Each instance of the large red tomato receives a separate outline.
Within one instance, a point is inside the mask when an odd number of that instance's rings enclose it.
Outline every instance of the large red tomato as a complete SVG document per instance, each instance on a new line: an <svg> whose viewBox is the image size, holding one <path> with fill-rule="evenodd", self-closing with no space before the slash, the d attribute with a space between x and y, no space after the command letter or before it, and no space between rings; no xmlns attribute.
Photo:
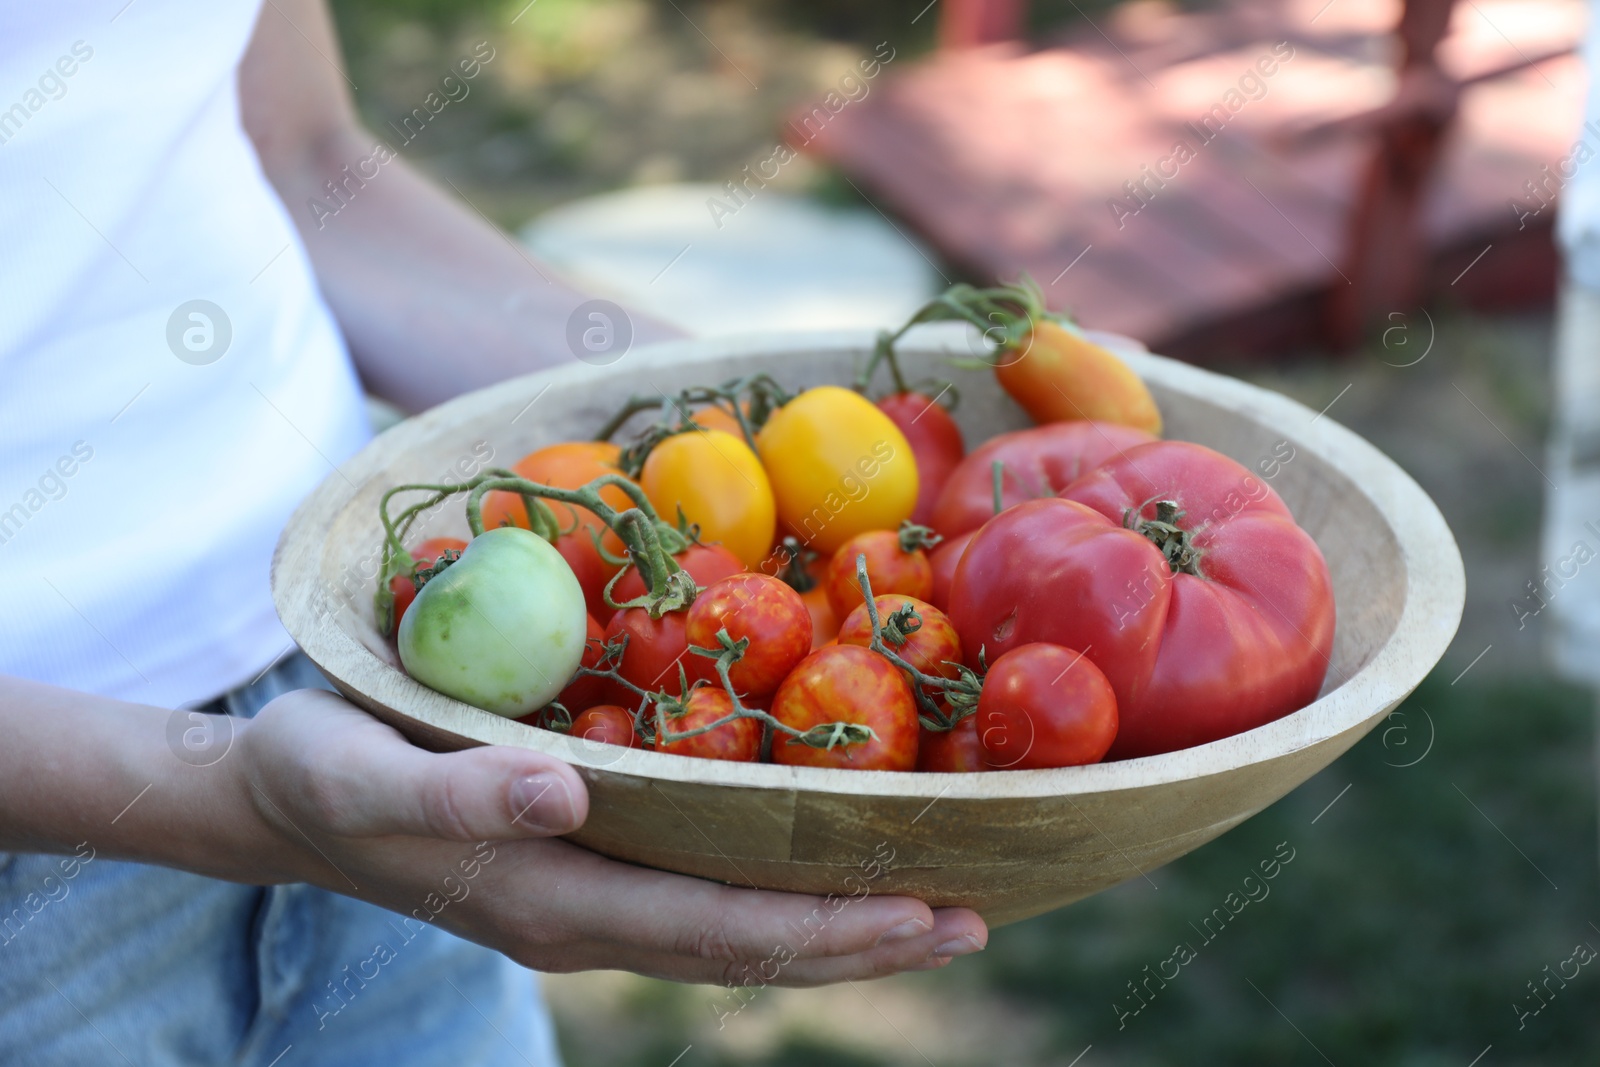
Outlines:
<svg viewBox="0 0 1600 1067"><path fill-rule="evenodd" d="M739 718L701 734L669 742L657 738L656 750L672 754L720 760L751 762L759 759L762 735L762 723L754 718ZM682 734L720 720L733 712L732 700L723 688L711 686L702 686L693 689L679 714L665 713L666 729L673 734Z"/></svg>
<svg viewBox="0 0 1600 1067"><path fill-rule="evenodd" d="M1062 491L1066 499L1031 500L989 520L969 544L956 571L949 609L970 666L984 649L990 662L1025 643L1046 642L1080 650L1106 674L1116 694L1121 727L1109 756L1118 759L1170 751L1219 739L1279 718L1315 699L1330 662L1335 614L1330 577L1321 553L1274 492L1244 467L1210 449L1186 442L1157 442L1128 450Z"/></svg>
<svg viewBox="0 0 1600 1067"><path fill-rule="evenodd" d="M774 698L770 714L786 725L803 732L827 722L854 722L869 726L877 734L874 740L824 750L790 740L789 735L774 732L772 760L780 764L840 767L867 770L913 770L916 765L919 723L913 691L902 672L881 655L858 646L828 645L809 654L786 678Z"/></svg>
<svg viewBox="0 0 1600 1067"><path fill-rule="evenodd" d="M729 680L741 697L763 698L774 692L787 674L811 649L813 633L812 619L800 594L776 577L741 572L708 586L687 610L686 637L689 644L700 648L719 649L718 633L725 630L734 642L745 639L750 641L741 658L729 668ZM715 660L691 652L688 674L720 685Z"/></svg>
<svg viewBox="0 0 1600 1067"><path fill-rule="evenodd" d="M1106 754L1118 732L1118 709L1113 691L1104 674L1086 657L1076 651L1049 644L1035 643L1018 646L995 661L986 676L974 718L986 765L992 769L1034 769L1081 765L1098 761Z"/></svg>
<svg viewBox="0 0 1600 1067"><path fill-rule="evenodd" d="M1002 508L1008 508L1030 499L1054 496L1086 472L1129 449L1156 440L1147 432L1118 424L1080 421L1049 424L996 436L967 456L949 476L928 524L947 539L980 527L995 514L993 495L993 463L1002 462Z"/></svg>
<svg viewBox="0 0 1600 1067"><path fill-rule="evenodd" d="M950 475L965 455L965 446L961 431L947 409L935 400L917 392L901 392L881 398L876 404L901 431L910 445L918 469L919 486L916 504L910 520L920 525L928 524L941 490Z"/></svg>

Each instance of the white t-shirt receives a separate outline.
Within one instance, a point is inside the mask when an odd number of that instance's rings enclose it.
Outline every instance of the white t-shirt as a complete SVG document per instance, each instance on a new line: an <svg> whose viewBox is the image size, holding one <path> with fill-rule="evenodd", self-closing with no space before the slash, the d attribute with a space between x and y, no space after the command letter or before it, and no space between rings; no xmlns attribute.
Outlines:
<svg viewBox="0 0 1600 1067"><path fill-rule="evenodd" d="M1600 14L1591 2L1590 20L1582 50L1589 74L1583 128L1577 132L1571 152L1551 168L1564 183L1560 191L1558 233L1569 276L1588 289L1600 291L1600 157L1600 115L1600 79L1594 75L1600 60ZM1534 197L1524 196L1521 201L1525 209L1538 203Z"/></svg>
<svg viewBox="0 0 1600 1067"><path fill-rule="evenodd" d="M265 179L239 118L236 69L255 24L256 5L195 0L104 0L95 4L0 4L0 591L0 672L165 707L210 697L251 678L290 645L270 602L268 572L275 539L296 504L369 436L353 369L285 208Z"/></svg>

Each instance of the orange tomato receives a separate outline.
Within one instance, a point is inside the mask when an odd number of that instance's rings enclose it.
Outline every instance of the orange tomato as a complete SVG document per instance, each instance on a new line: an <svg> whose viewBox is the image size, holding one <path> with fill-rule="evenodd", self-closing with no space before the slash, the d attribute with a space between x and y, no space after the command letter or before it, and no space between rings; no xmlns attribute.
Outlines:
<svg viewBox="0 0 1600 1067"><path fill-rule="evenodd" d="M1131 426L1159 436L1163 421L1153 398L1139 377L1121 358L1072 329L1045 318L1035 324L1031 333L1017 348L1001 353L994 372L999 383L1036 423L1093 420Z"/></svg>
<svg viewBox="0 0 1600 1067"><path fill-rule="evenodd" d="M862 555L866 556L868 577L875 597L882 594L901 594L922 601L930 600L933 592L933 573L926 550L917 547L908 552L903 549L899 533L889 530L876 530L861 534L849 540L834 553L828 565L824 585L835 616L843 620L864 603L863 591L857 580L857 558Z"/></svg>
<svg viewBox="0 0 1600 1067"><path fill-rule="evenodd" d="M621 450L611 442L573 441L547 446L524 457L511 468L516 474L531 481L564 489L577 489L604 475L621 473L616 464ZM529 526L521 496L510 492L496 491L485 495L482 514L485 529L491 529L504 525ZM598 528L605 524L589 509L554 501L548 501L559 523L564 528L576 520L580 528L573 533L589 541L585 527ZM616 486L608 486L599 493L604 502L621 512L634 504L626 492ZM606 531L604 545L613 554L621 555L624 547L612 532ZM616 570L608 565L608 576Z"/></svg>

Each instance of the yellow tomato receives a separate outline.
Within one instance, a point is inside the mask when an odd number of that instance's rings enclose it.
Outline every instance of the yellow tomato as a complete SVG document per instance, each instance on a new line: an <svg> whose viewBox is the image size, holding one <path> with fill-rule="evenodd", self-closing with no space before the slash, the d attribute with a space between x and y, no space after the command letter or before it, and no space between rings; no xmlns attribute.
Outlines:
<svg viewBox="0 0 1600 1067"><path fill-rule="evenodd" d="M805 391L774 413L757 436L757 445L773 489L780 518L809 546L828 554L857 534L876 529L895 529L913 513L919 486L917 467L909 443L892 421L864 396L839 386L822 386Z"/></svg>
<svg viewBox="0 0 1600 1067"><path fill-rule="evenodd" d="M767 556L774 539L776 516L772 487L758 458L741 439L718 429L677 433L654 448L646 459L639 478L641 486L664 520L675 521L680 506L688 521L699 526L702 541L721 543L749 568L756 568Z"/></svg>

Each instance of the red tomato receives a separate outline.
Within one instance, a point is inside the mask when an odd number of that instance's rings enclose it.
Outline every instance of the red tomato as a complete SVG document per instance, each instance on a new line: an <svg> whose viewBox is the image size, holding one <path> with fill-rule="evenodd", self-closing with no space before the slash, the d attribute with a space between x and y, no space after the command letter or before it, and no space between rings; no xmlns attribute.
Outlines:
<svg viewBox="0 0 1600 1067"><path fill-rule="evenodd" d="M555 699L573 714L594 706L611 702L612 686L609 679L585 675L576 675ZM601 658L605 632L592 615L587 618L587 639L580 666L590 668L595 668Z"/></svg>
<svg viewBox="0 0 1600 1067"><path fill-rule="evenodd" d="M950 475L928 524L947 539L978 528L994 515L992 466L997 460L1003 464L1002 507L1006 509L1029 499L1053 496L1088 471L1129 449L1156 440L1149 433L1123 425L1080 421L1044 425L993 437L965 458Z"/></svg>
<svg viewBox="0 0 1600 1067"><path fill-rule="evenodd" d="M940 492L951 473L965 456L965 446L961 432L948 410L934 400L916 392L903 392L884 397L876 403L907 439L916 462L919 478L919 490L911 521L918 524L928 524Z"/></svg>
<svg viewBox="0 0 1600 1067"><path fill-rule="evenodd" d="M614 612L604 600L604 589L616 570L602 559L586 527L581 525L574 532L558 537L554 545L578 578L589 614L603 626Z"/></svg>
<svg viewBox="0 0 1600 1067"><path fill-rule="evenodd" d="M729 680L741 697L763 698L774 692L787 674L810 650L813 636L812 619L799 593L777 578L759 574L745 573L732 575L706 588L688 609L685 635L690 646L719 649L718 632L725 629L734 642L747 638L750 643L741 658L729 668ZM690 675L721 685L712 659L691 653Z"/></svg>
<svg viewBox="0 0 1600 1067"><path fill-rule="evenodd" d="M974 718L986 765L992 769L1034 769L1082 765L1100 760L1110 748L1118 732L1117 703L1109 680L1085 655L1056 645L1036 643L1019 646L996 659L985 678Z"/></svg>
<svg viewBox="0 0 1600 1067"><path fill-rule="evenodd" d="M674 557L680 566L693 577L698 586L707 587L722 579L746 571L743 563L729 550L718 544L691 544L687 549ZM622 604L647 592L638 570L630 565L623 577L619 579L612 593L613 600Z"/></svg>
<svg viewBox="0 0 1600 1067"><path fill-rule="evenodd" d="M860 554L867 556L867 569L874 596L890 593L898 593L925 601L932 595L932 572L926 551L919 547L905 552L898 531L876 530L857 535L844 543L829 561L824 584L829 602L837 618L844 619L856 608L864 605L863 592L857 581L857 559Z"/></svg>
<svg viewBox="0 0 1600 1067"><path fill-rule="evenodd" d="M665 612L659 619L652 619L646 608L629 608L615 613L606 628L605 638L608 642L626 633L629 640L617 669L619 676L649 692L665 691L676 695L679 691L679 664L687 671L692 670L685 629L686 613L682 611Z"/></svg>
<svg viewBox="0 0 1600 1067"><path fill-rule="evenodd" d="M943 540L929 554L929 561L932 572L932 589L929 602L942 611L948 611L950 589L957 566L968 544L977 533L977 529Z"/></svg>
<svg viewBox="0 0 1600 1067"><path fill-rule="evenodd" d="M1164 441L1133 448L1063 490L1068 499L1031 500L992 519L973 537L956 571L949 609L970 667L985 647L990 661L1024 644L1046 642L1080 650L1104 672L1116 694L1121 728L1109 756L1119 759L1170 751L1217 740L1279 718L1315 699L1328 667L1336 618L1330 578L1322 554L1272 490L1236 462L1198 444ZM1165 534L1153 524L1161 501L1175 501L1180 513ZM1173 556L1172 563L1150 538L1162 537ZM1138 516L1139 531L1123 527L1125 514Z"/></svg>
<svg viewBox="0 0 1600 1067"><path fill-rule="evenodd" d="M442 553L448 550L459 552L467 548L467 542L453 537L441 537L424 540L411 553L416 569L431 567ZM390 589L393 596L393 632L398 633L400 621L416 596L418 588L411 575L395 575L390 580Z"/></svg>
<svg viewBox="0 0 1600 1067"><path fill-rule="evenodd" d="M826 750L794 742L786 734L774 733L772 759L778 764L909 771L915 768L920 727L913 693L902 672L879 654L856 646L830 645L809 654L786 678L775 695L770 713L783 724L804 731L827 722L853 722L868 725L876 734L875 740Z"/></svg>
<svg viewBox="0 0 1600 1067"><path fill-rule="evenodd" d="M658 751L685 756L733 761L752 762L759 758L762 736L762 723L755 718L741 718L694 737L663 743L658 739L656 745ZM684 733L724 718L733 712L732 701L724 689L713 686L702 686L693 689L680 715L666 714L667 730L673 733Z"/></svg>
<svg viewBox="0 0 1600 1067"><path fill-rule="evenodd" d="M921 730L916 770L923 772L976 772L988 770L977 728L976 714L961 719L950 731Z"/></svg>
<svg viewBox="0 0 1600 1067"><path fill-rule="evenodd" d="M599 705L590 708L575 716L569 731L569 736L590 743L603 743L632 748L643 748L643 741L634 729L632 713L622 707L614 705Z"/></svg>
<svg viewBox="0 0 1600 1067"><path fill-rule="evenodd" d="M922 626L909 635L905 643L897 647L886 636L885 645L919 671L927 675L954 678L962 658L961 645L955 629L945 614L926 602L898 594L874 597L881 623L906 604L910 604L921 618ZM839 630L838 644L870 647L872 635L871 623L865 603L851 613Z"/></svg>

